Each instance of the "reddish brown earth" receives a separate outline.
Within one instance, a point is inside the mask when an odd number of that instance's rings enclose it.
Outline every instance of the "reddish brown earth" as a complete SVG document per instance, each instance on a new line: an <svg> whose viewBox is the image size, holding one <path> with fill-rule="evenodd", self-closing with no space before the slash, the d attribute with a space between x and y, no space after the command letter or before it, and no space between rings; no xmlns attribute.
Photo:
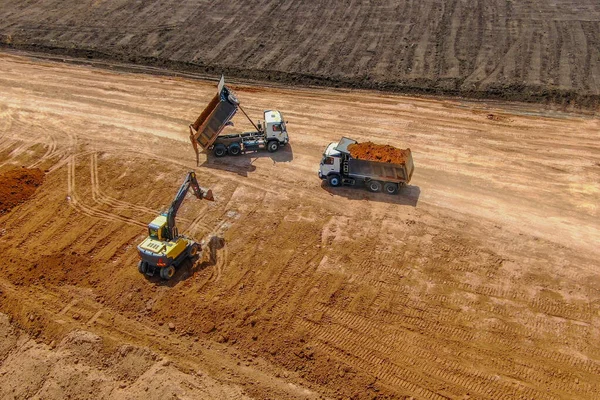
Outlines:
<svg viewBox="0 0 600 400"><path fill-rule="evenodd" d="M399 149L392 146L376 144L372 142L364 142L362 143L352 144L347 147L352 157L357 159L377 161L386 163L401 164L405 163L410 154L410 149Z"/></svg>
<svg viewBox="0 0 600 400"><path fill-rule="evenodd" d="M73 56L109 64L120 61L196 73L255 79L271 82L443 94L559 103L564 105L598 107L600 96L600 3L596 0L469 0L404 0L400 1L360 0L333 1L317 0L294 1L264 0L248 2L225 0L216 2L191 0L136 1L126 0L100 1L62 0L3 0L0 9L0 46L52 53L58 56Z"/></svg>
<svg viewBox="0 0 600 400"><path fill-rule="evenodd" d="M235 85L236 92L250 116L258 118L264 109L279 108L288 120L291 144L275 153L262 152L218 159L201 154L199 168L188 138L188 126L215 94L215 82L122 73L0 54L0 173L24 166L48 171L33 197L0 217L0 313L0 377L0 398L139 398L374 399L597 399L600 392L600 249L600 151L598 118L517 103L492 103L414 98L368 91L327 90ZM416 167L411 183L395 197L354 188L330 188L315 174L326 146L344 136L411 149ZM215 245L197 264L185 264L169 283L138 274L136 245L147 235L147 223L170 204L186 172L195 169L201 186L214 190L215 202L186 200L177 218L179 232ZM241 115L228 131L252 129Z"/></svg>
<svg viewBox="0 0 600 400"><path fill-rule="evenodd" d="M44 176L44 172L37 168L30 169L28 168L19 168L0 173L0 214L5 213L17 205L25 201L34 194L38 186L42 184Z"/></svg>

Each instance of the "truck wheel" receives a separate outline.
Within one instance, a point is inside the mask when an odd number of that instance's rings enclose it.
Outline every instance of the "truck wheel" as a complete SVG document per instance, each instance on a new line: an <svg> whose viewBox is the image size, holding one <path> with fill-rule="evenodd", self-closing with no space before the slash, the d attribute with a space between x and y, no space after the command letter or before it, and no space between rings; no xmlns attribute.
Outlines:
<svg viewBox="0 0 600 400"><path fill-rule="evenodd" d="M196 243L195 243L191 245L189 252L189 256L192 257L196 256L198 253L199 249L199 245Z"/></svg>
<svg viewBox="0 0 600 400"><path fill-rule="evenodd" d="M175 273L175 267L173 266L168 266L170 267L161 268L160 273L160 277L165 280L167 280L171 278Z"/></svg>
<svg viewBox="0 0 600 400"><path fill-rule="evenodd" d="M382 188L382 184L378 181L371 181L367 184L369 191L374 192L380 192Z"/></svg>
<svg viewBox="0 0 600 400"><path fill-rule="evenodd" d="M267 146L267 150L270 152L275 152L278 150L279 146L279 142L276 140L272 140L268 142Z"/></svg>
<svg viewBox="0 0 600 400"><path fill-rule="evenodd" d="M397 193L398 191L398 185L394 183L389 182L384 184L384 191L388 194L393 195Z"/></svg>
<svg viewBox="0 0 600 400"><path fill-rule="evenodd" d="M341 186L342 182L341 178L339 175L335 174L333 175L329 175L327 179L330 186L335 187Z"/></svg>
<svg viewBox="0 0 600 400"><path fill-rule="evenodd" d="M227 148L223 145L222 144L218 144L214 146L213 152L216 157L221 157L225 156L227 152Z"/></svg>
<svg viewBox="0 0 600 400"><path fill-rule="evenodd" d="M236 156L240 154L241 152L241 148L239 144L237 143L233 143L229 145L228 150L229 154L233 156Z"/></svg>
<svg viewBox="0 0 600 400"><path fill-rule="evenodd" d="M146 262L140 260L138 263L138 271L143 274L145 274L147 271L148 266Z"/></svg>

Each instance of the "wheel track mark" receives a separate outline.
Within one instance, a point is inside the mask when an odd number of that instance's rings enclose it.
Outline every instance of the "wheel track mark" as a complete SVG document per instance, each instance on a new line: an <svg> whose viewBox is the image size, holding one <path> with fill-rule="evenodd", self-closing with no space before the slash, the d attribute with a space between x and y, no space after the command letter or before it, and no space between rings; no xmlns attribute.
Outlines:
<svg viewBox="0 0 600 400"><path fill-rule="evenodd" d="M71 155L68 165L68 182L67 189L70 200L70 205L77 210L88 216L110 221L121 222L142 227L146 227L146 224L135 220L131 218L122 216L90 207L79 201L75 188L75 175L76 155Z"/></svg>
<svg viewBox="0 0 600 400"><path fill-rule="evenodd" d="M57 314L59 315L65 315L70 309L76 305L79 301L78 299L74 299Z"/></svg>
<svg viewBox="0 0 600 400"><path fill-rule="evenodd" d="M343 311L320 305L318 309L332 317L332 323L341 324L359 332L360 337L356 340L365 340L360 344L368 348L370 343L380 341L383 345L374 349L382 354L389 354L389 349L394 349L398 343L403 343L400 352L408 352L416 357L410 360L401 360L405 363L416 364L414 360L427 359L434 363L441 363L437 353L432 353L427 350L432 346L429 340L423 342L421 347L409 344L415 342L415 338L401 330L397 330L392 326L388 327L393 330L391 333L383 334L374 327L373 321L360 315ZM473 382L468 377L470 375L474 375L484 381L488 387L494 380L494 376L472 371L457 363L445 359L443 363L452 371L460 371L463 375L467 376L466 380L469 381L471 386L478 386L477 392L486 393L490 388L480 388L481 383ZM430 374L435 376L443 375L444 371L436 370L430 364L426 364L421 367ZM547 380L547 376L536 372L537 375L536 380L540 383L545 384ZM569 390L584 391L573 382ZM530 394L535 398L542 398L545 396L534 391ZM567 390L564 386L556 385L558 390ZM377 338L372 341L369 339L362 339L366 337ZM491 358L497 357L497 354L490 354ZM530 389L523 387L523 390L529 392ZM511 362L503 366L512 366ZM498 390L505 390L501 388L494 388ZM525 373L524 378L528 378Z"/></svg>
<svg viewBox="0 0 600 400"><path fill-rule="evenodd" d="M30 147L31 147L36 144L34 143L33 143L21 141L21 144L19 145L14 149L10 152L6 160L0 163L0 167L1 167L11 162L11 160L18 156L24 152Z"/></svg>
<svg viewBox="0 0 600 400"><path fill-rule="evenodd" d="M546 314L561 317L567 319L582 321L587 323L591 322L592 313L588 305L581 306L566 303L552 303L542 298L537 297L532 299L523 292L498 288L482 285L476 285L463 282L457 282L456 287L462 290L482 295L504 299L508 299L525 303L531 308L540 310Z"/></svg>
<svg viewBox="0 0 600 400"><path fill-rule="evenodd" d="M57 141L54 135L50 132L46 135L50 138L50 142L49 144L45 144L46 148L46 151L44 155L43 155L36 161L29 166L29 168L35 168L39 166L43 162L52 157L56 152L57 145Z"/></svg>
<svg viewBox="0 0 600 400"><path fill-rule="evenodd" d="M102 204L117 208L126 208L145 213L149 213L155 215L159 213L157 210L116 199L104 194L101 190L99 182L98 165L97 167L98 159L98 152L93 152L90 157L90 164L92 188L92 197L98 204ZM180 220L185 221L185 218Z"/></svg>
<svg viewBox="0 0 600 400"><path fill-rule="evenodd" d="M97 311L87 323L86 325L90 326L94 324L98 319L101 315L103 311L102 309L101 309Z"/></svg>
<svg viewBox="0 0 600 400"><path fill-rule="evenodd" d="M347 364L368 373L376 376L388 384L408 390L412 394L418 394L425 398L439 400L448 399L447 397L440 395L429 390L421 385L428 385L420 376L386 359L374 354L367 348L359 346L354 346L352 354L348 354L348 348L349 340L343 338L336 341L338 337L330 332L321 332L325 330L316 324L306 320L298 319L295 322L299 328L312 332L318 337L313 346L326 354L333 354ZM343 347L338 347L339 343Z"/></svg>

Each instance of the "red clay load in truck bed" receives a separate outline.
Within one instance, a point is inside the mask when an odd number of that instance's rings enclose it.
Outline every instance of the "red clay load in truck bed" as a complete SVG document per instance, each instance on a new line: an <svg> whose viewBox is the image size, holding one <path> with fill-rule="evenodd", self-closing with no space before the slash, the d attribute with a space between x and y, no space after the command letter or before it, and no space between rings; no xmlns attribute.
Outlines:
<svg viewBox="0 0 600 400"><path fill-rule="evenodd" d="M400 149L387 145L381 145L370 142L365 142L363 143L358 143L349 145L348 150L353 158L361 160L365 160L396 164L405 164L410 157L410 149Z"/></svg>

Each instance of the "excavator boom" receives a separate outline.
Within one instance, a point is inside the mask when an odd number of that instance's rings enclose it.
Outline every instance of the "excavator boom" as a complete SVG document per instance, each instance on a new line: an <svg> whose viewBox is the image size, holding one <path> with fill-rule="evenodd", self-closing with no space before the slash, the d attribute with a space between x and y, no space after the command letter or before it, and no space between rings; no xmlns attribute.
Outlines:
<svg viewBox="0 0 600 400"><path fill-rule="evenodd" d="M202 188L199 185L194 171L190 171L187 175L171 205L167 213L167 233L170 240L174 239L177 235L175 221L177 213L186 196L191 185L194 194L199 200L206 199L204 200L215 201L211 190Z"/></svg>

